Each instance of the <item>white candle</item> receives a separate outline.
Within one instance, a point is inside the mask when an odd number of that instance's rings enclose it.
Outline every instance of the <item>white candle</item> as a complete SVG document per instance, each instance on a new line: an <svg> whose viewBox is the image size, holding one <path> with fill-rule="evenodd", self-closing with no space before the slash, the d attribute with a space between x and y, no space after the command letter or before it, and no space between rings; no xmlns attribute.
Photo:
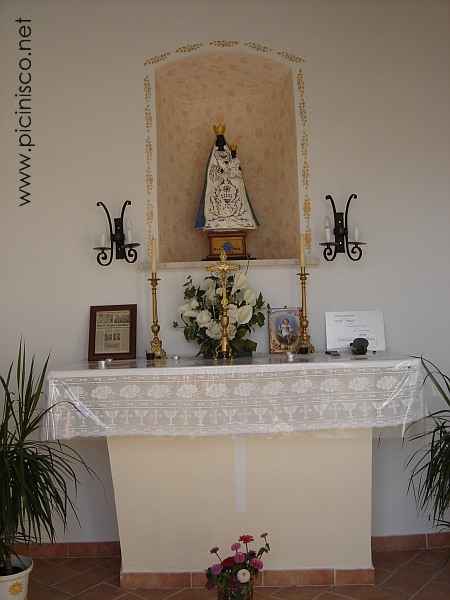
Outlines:
<svg viewBox="0 0 450 600"><path fill-rule="evenodd" d="M155 238L152 238L152 273L156 273L156 242Z"/></svg>
<svg viewBox="0 0 450 600"><path fill-rule="evenodd" d="M359 229L356 225L354 228L354 240L355 242L359 242Z"/></svg>
<svg viewBox="0 0 450 600"><path fill-rule="evenodd" d="M304 244L303 235L304 234L300 233L300 237L299 241L300 245L300 267L305 267L305 259Z"/></svg>
<svg viewBox="0 0 450 600"><path fill-rule="evenodd" d="M131 244L132 242L132 231L131 227L128 227L126 237L126 242L127 244Z"/></svg>
<svg viewBox="0 0 450 600"><path fill-rule="evenodd" d="M106 235L104 232L101 236L100 247L106 247Z"/></svg>
<svg viewBox="0 0 450 600"><path fill-rule="evenodd" d="M331 242L331 223L329 217L326 217L325 222L325 232L326 242Z"/></svg>

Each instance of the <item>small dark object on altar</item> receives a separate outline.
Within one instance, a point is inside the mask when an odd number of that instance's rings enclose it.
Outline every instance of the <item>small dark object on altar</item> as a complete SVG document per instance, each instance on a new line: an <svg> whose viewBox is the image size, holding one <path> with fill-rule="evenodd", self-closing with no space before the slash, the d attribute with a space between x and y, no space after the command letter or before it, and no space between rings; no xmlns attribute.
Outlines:
<svg viewBox="0 0 450 600"><path fill-rule="evenodd" d="M368 340L364 338L357 338L351 343L350 344L352 353L356 355L364 355L367 353L367 349L369 344Z"/></svg>

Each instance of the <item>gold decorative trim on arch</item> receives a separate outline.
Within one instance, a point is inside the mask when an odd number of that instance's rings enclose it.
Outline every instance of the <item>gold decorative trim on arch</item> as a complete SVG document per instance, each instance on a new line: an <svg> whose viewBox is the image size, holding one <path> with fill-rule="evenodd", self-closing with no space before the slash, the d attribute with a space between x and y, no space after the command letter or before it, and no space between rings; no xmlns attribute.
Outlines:
<svg viewBox="0 0 450 600"><path fill-rule="evenodd" d="M225 50L240 48L246 52L271 55L273 60L277 60L289 64L293 75L295 95L297 128L297 155L299 186L302 198L300 202L301 230L304 234L305 246L310 251L312 247L312 232L311 228L312 206L312 200L310 196L310 174L308 117L305 98L305 87L303 70L299 65L306 61L303 57L292 53L286 50L276 50L258 42L231 40L213 40L205 43L200 42L184 44L172 51L167 51L146 59L144 62L147 72L144 79L145 166L146 214L147 232L148 258L151 262L151 239L155 229L155 215L157 210L155 193L154 158L153 146L156 142L156 135L154 129L154 73L155 65L164 61L175 60L182 55L197 51L207 51L209 46Z"/></svg>
<svg viewBox="0 0 450 600"><path fill-rule="evenodd" d="M153 127L153 96L152 83L148 75L144 79L145 118L145 180L146 202L146 214L145 218L147 227L146 229L147 245L147 250L149 261L151 261L152 246L151 242L154 218L154 208L152 200L153 194L154 182L152 166L153 166L153 160L151 134Z"/></svg>
<svg viewBox="0 0 450 600"><path fill-rule="evenodd" d="M292 63L301 63L305 62L305 58L290 53L285 51L278 51L277 54L281 57Z"/></svg>
<svg viewBox="0 0 450 600"><path fill-rule="evenodd" d="M165 60L170 56L171 52L166 52L159 55L152 57L148 59L147 58L143 65L150 65L158 63Z"/></svg>
<svg viewBox="0 0 450 600"><path fill-rule="evenodd" d="M240 42L239 41L231 40L215 40L209 42L209 45L221 48L227 48L234 47L240 44Z"/></svg>
<svg viewBox="0 0 450 600"><path fill-rule="evenodd" d="M247 42L243 45L254 50L258 52L265 53L271 53L272 49L269 47L256 42Z"/></svg>
<svg viewBox="0 0 450 600"><path fill-rule="evenodd" d="M203 47L203 43L192 43L194 44L190 44L184 45L176 49L175 53L187 53L195 51Z"/></svg>
<svg viewBox="0 0 450 600"><path fill-rule="evenodd" d="M301 158L299 166L301 170L301 178L303 193L303 219L305 223L304 229L305 237L305 244L308 249L311 249L312 240L311 227L311 214L312 204L309 192L310 175L309 158L309 144L308 121L305 99L305 91L303 70L299 67L296 78L296 83L299 100L298 101L298 111L302 128L301 137L299 141L300 145L300 156Z"/></svg>

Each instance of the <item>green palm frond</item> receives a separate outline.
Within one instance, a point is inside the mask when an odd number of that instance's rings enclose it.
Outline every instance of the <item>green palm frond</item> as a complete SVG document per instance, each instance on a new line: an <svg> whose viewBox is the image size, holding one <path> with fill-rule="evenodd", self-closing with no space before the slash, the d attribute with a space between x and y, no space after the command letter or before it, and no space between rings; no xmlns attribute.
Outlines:
<svg viewBox="0 0 450 600"><path fill-rule="evenodd" d="M55 441L40 441L39 436L45 417L50 409L39 408L49 360L48 356L39 374L35 375L35 358L28 364L25 344L21 340L16 365L14 386L12 382L13 362L10 367L6 378L0 376L0 388L3 392L3 406L0 423L0 571L10 572L14 544L19 542L30 543L40 543L44 537L53 542L55 538L55 521L60 521L65 531L70 513L78 519L76 508L70 496L72 488L76 493L79 481L76 469L80 467L92 475L96 476L79 453L68 445Z"/></svg>
<svg viewBox="0 0 450 600"><path fill-rule="evenodd" d="M436 411L425 417L426 431L410 436L410 441L422 440L424 445L412 454L407 464L411 469L408 491L413 493L418 507L422 511L427 512L434 525L450 527L450 523L446 518L446 514L450 506L450 378L445 374L431 361L420 357L426 373L424 383L430 380L449 408Z"/></svg>

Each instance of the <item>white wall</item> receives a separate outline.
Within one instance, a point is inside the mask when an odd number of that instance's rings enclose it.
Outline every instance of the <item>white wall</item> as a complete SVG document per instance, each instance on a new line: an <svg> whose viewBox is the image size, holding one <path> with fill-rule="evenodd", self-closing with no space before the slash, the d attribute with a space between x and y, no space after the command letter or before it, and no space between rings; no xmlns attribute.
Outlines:
<svg viewBox="0 0 450 600"><path fill-rule="evenodd" d="M15 353L21 333L38 355L52 350L52 368L75 363L87 355L88 308L94 304L139 303L138 351L143 354L147 337L148 294L143 269L116 262L106 269L97 266L92 248L104 219L95 202L102 199L116 213L125 199L133 201L132 213L137 235L144 240L143 59L187 42L229 39L257 41L301 54L308 59L304 69L311 130L311 170L315 231L318 236L327 210L324 195L331 192L341 205L351 192L359 193L351 214L368 244L366 258L356 265L342 257L313 271L310 285L311 327L315 345L324 347L324 311L376 307L384 310L388 348L396 352L425 353L450 371L448 346L450 281L448 263L450 253L449 148L449 69L448 2L444 0L340 0L282 0L214 2L210 0L110 1L3 0L0 4L0 38L2 62L0 96L0 155L2 258L0 265L0 367L3 371ZM32 204L19 209L16 198L17 163L13 116L17 53L15 17L32 18L33 36L33 136L38 148L33 152ZM374 534L424 531L429 524L416 516L412 500L405 500L404 452L398 441L387 439L375 451ZM117 538L105 443L77 442L77 448L85 448L105 481L107 503L101 518L89 518L104 490L89 481L80 492L79 503L84 529L70 528L67 540L103 540ZM161 323L169 352L194 352L170 326L180 300L184 272L165 272L161 287ZM295 269L252 270L251 279L273 305L296 304Z"/></svg>

